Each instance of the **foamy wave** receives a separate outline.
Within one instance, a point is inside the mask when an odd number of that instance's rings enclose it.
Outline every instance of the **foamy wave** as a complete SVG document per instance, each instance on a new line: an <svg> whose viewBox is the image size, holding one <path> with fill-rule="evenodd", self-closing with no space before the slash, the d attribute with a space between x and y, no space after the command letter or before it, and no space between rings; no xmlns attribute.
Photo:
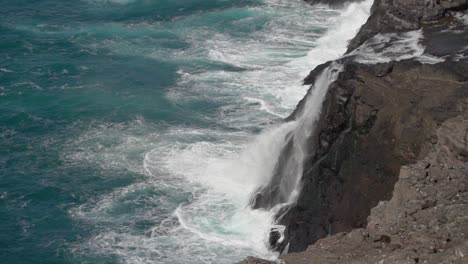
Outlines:
<svg viewBox="0 0 468 264"><path fill-rule="evenodd" d="M468 14L458 13L454 16L457 18L457 19L461 21L464 25L468 26Z"/></svg>
<svg viewBox="0 0 468 264"><path fill-rule="evenodd" d="M368 17L370 12L370 8L373 2L374 1L368 0L358 3L350 3L347 7L336 19L337 26L328 31L324 36L317 41L317 47L310 51L307 56L307 60L312 61L311 66L316 66L327 61L339 59L346 51L348 42L354 37L361 25L363 25ZM312 67L307 70L314 69Z"/></svg>
<svg viewBox="0 0 468 264"><path fill-rule="evenodd" d="M243 71L222 70L214 71L190 72L188 68L180 78L178 85L170 92L169 97L175 100L186 100L187 96L202 97L207 94L213 95L209 99L244 106L228 115L224 115L223 120L237 126L254 121L259 124L269 117L261 114L263 112L270 115L284 117L294 108L297 103L305 94L307 87L302 86L302 79L306 76L306 72L322 61L306 59L307 52L316 46L318 37L322 36L324 30L336 23L334 17L341 12L324 7L316 7L312 8L302 1L283 1L273 0L267 2L268 7L252 8L255 12L275 16L266 26L246 38L219 33L212 34L210 38L204 40L197 36L206 36L207 32L200 32L192 33L190 38L193 48L183 53L184 56L207 56L212 61L219 62L237 67ZM264 104L260 104L256 107L251 105L251 101L262 102L268 102L268 107Z"/></svg>
<svg viewBox="0 0 468 264"><path fill-rule="evenodd" d="M12 73L15 72L6 68L0 68L0 72L7 73Z"/></svg>

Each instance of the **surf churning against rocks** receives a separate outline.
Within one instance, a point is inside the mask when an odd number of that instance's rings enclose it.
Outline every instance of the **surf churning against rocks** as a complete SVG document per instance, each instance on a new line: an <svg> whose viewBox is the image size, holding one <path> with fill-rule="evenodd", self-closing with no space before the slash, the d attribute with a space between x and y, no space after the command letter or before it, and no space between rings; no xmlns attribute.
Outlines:
<svg viewBox="0 0 468 264"><path fill-rule="evenodd" d="M315 66L340 56L346 51L346 41L351 38L368 15L371 2L352 3L340 11L324 6L311 6L301 0L198 1L88 0L67 4L54 0L33 2L30 10L22 10L22 1L5 5L0 18L0 37L5 45L1 52L0 95L7 106L0 116L7 127L0 135L1 143L14 151L23 150L21 157L15 157L8 174L13 176L5 181L26 193L15 194L15 190L0 194L12 205L29 210L28 218L17 208L12 211L21 222L23 236L34 245L60 245L58 253L49 248L38 250L79 262L100 263L231 263L250 255L275 258L266 245L274 211L252 209L248 206L251 194L271 177L285 139L301 122L281 123L308 91L301 81ZM293 181L286 201L293 200L298 187ZM51 222L58 231L48 237L53 242L43 240L50 231ZM311 108L319 108L320 97L316 98ZM52 218L43 220L40 215L45 213ZM17 184L18 179L25 179L26 185ZM39 17L34 10L43 10ZM29 181L22 175L31 175ZM56 262L55 258L43 262ZM21 40L19 44L10 39Z"/></svg>
<svg viewBox="0 0 468 264"><path fill-rule="evenodd" d="M96 235L76 248L77 252L87 249L100 253L115 255L125 263L148 263L154 261L168 263L202 263L207 262L228 263L249 255L272 258L276 255L268 250L266 240L271 227L274 211L252 210L248 205L251 193L271 177L286 136L293 131L307 133L298 127L309 127L313 119L306 118L289 123L270 126L264 122L272 122L287 115L308 89L300 84L310 69L325 61L338 58L346 49L346 41L351 38L367 17L371 1L349 5L343 10L332 10L323 6L310 7L300 1L268 1L257 6L229 9L223 12L232 16L241 16L233 21L249 27L256 25L260 16L265 20L265 26L245 36L218 32L212 33L201 27L179 29L189 36L190 47L182 53L174 52L169 58L181 64L177 83L166 94L169 99L178 103L187 101L195 103L207 95L216 104L223 104L213 118L220 118L217 127L208 129L181 125L171 127L156 134L145 152L142 174L147 175L145 180L119 189L96 200L72 209L71 214L76 218L102 226ZM318 113L328 85L339 72L339 64L325 74L307 104L304 114ZM191 16L170 25L202 23L203 19L211 19L208 13L201 16ZM299 177L295 177L295 181L288 184L288 197L284 202L292 201L299 190ZM154 226L140 231L124 224L128 222L152 222ZM301 164L301 157L293 157L297 161L290 164L292 168ZM147 142L147 139L128 138L124 141ZM146 120L134 123L145 131ZM162 56L156 52L147 55L152 58ZM199 69L198 63L206 65L208 69ZM110 222L118 228L103 227ZM296 147L301 148L304 142L297 141ZM255 136L258 130L265 130L261 135ZM112 47L121 52L120 44ZM136 205L132 210L124 209Z"/></svg>

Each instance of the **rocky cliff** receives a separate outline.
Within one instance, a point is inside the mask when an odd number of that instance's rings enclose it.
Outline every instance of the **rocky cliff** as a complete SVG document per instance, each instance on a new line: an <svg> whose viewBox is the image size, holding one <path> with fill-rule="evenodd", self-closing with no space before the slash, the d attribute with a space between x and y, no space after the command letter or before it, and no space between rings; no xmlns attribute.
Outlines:
<svg viewBox="0 0 468 264"><path fill-rule="evenodd" d="M468 0L392 0L375 0L370 18L350 43L347 54L338 62L345 68L330 86L322 106L322 113L307 141L308 149L302 174L302 189L296 202L282 208L276 216L277 223L285 227L284 234L272 230L270 241L272 248L287 254L279 258L285 263L422 263L454 263L467 260L468 250L468 157L468 46ZM304 82L311 85L310 93L318 76L328 67L329 63L315 68ZM302 100L287 121L295 120L306 103ZM258 208L271 206L260 203L254 204ZM245 263L255 263L260 260L251 259ZM287 157L287 145L282 155ZM272 193L264 193L263 199ZM278 169L282 171L280 159Z"/></svg>
<svg viewBox="0 0 468 264"><path fill-rule="evenodd" d="M323 239L312 245L305 252L287 254L281 257L279 262L286 264L314 264L341 263L345 264L388 263L468 263L468 162L468 124L465 112L465 118L461 115L451 118L442 123L436 131L437 142L430 147L425 157L410 165L402 166L390 200L381 202L372 209L366 228L355 229L348 233L339 233ZM244 263L272 263L251 258Z"/></svg>

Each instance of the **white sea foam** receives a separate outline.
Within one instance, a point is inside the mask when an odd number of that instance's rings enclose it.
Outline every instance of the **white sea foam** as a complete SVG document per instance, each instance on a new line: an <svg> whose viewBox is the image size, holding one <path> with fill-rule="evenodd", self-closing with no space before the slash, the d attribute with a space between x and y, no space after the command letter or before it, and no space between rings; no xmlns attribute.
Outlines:
<svg viewBox="0 0 468 264"><path fill-rule="evenodd" d="M251 56L269 56L264 52L265 47L258 48L256 43L244 43L244 46L229 41L223 42L216 38L216 46L211 45L211 57L247 69L241 72L213 72L194 74L184 74L181 80L183 84L195 83L194 85L207 86L211 89L218 89L206 84L213 82L220 85L216 80L222 80L223 89L226 82L238 89L228 89L229 92L246 93L250 96L242 97L249 101L260 102L260 109L278 115L275 111L290 110L304 94L306 87L302 87L298 81L305 77L308 70L328 59L335 59L346 50L346 42L364 21L368 15L371 0L360 4L352 4L337 20L330 22L338 24L337 29L331 31L314 43L320 51L316 53L310 52L301 58L293 59L285 63L281 60L277 60L272 64L274 57L259 59ZM249 210L245 208L251 193L255 188L268 181L271 176L288 133L295 131L300 134L300 129L294 130L298 127L311 128L303 122L315 122L315 119L305 118L298 122L290 122L264 132L245 148L240 154L223 157L218 152L224 149L219 145L202 144L202 150L195 144L170 158L170 164L169 169L176 173L182 171L190 180L199 179L202 186L209 186L210 192L221 193L225 197L229 197L229 201L235 201L239 209L231 209L234 218L243 219L246 225L237 225L235 230L247 230L243 239L249 240L254 237L254 245L261 252L265 250L264 236L251 236L251 232L266 234L271 227L271 213L264 212L263 219L252 221L244 212ZM321 103L328 87L327 82L334 78L327 76L312 95L306 108L318 115ZM201 237L206 236L213 227L211 221L208 228L188 223L182 212L180 207L177 216L183 225ZM202 204L209 204L202 211L209 215L213 212L220 213L212 208L216 203L212 196L203 197L196 200ZM183 211L197 211L190 219L196 219L201 214L197 210L203 207L194 202L184 207ZM261 103L267 101L254 96L264 95L270 93L277 101L269 99L269 103L279 105L273 109ZM299 191L298 176L293 184L292 200ZM219 232L205 238L219 240ZM295 88L302 92L295 98ZM349 17L353 17L353 23L346 21ZM215 50L221 46L222 52ZM222 227L230 226L223 222ZM356 19L356 12L361 16ZM256 50L264 50L257 54ZM291 103L285 103L289 98ZM205 153L211 153L208 158ZM262 92L256 94L251 91ZM195 174L187 173L190 170ZM181 157L184 161L180 162Z"/></svg>
<svg viewBox="0 0 468 264"><path fill-rule="evenodd" d="M9 73L13 73L14 71L4 68L0 68L0 72Z"/></svg>
<svg viewBox="0 0 468 264"><path fill-rule="evenodd" d="M321 38L317 42L317 47L311 50L304 59L311 62L309 66L314 66L305 70L309 70L318 65L327 61L336 60L344 54L347 48L348 41L354 37L361 25L364 24L369 15L371 5L374 2L368 0L358 3L352 3L346 8L344 12L339 15L337 19L338 23L336 27L334 27Z"/></svg>
<svg viewBox="0 0 468 264"><path fill-rule="evenodd" d="M452 59L452 60L457 61L464 60L468 59L468 56L466 55L464 55L464 53L468 53L467 50L468 52L468 47L464 48L466 49L460 51L460 53L455 54Z"/></svg>
<svg viewBox="0 0 468 264"><path fill-rule="evenodd" d="M197 97L217 90L217 96L224 95L219 99L224 101L231 96L237 98L238 94L243 94L243 99L249 101L256 100L260 102L268 102L268 108L261 104L256 110L263 111L277 116L286 117L305 94L308 87L302 85L303 78L316 66L329 60L336 59L346 51L347 41L352 38L368 16L372 1L368 0L360 3L352 3L343 11L334 10L324 6L316 6L312 9L305 3L298 1L290 1L272 0L267 3L273 7L281 6L289 13L270 22L266 29L256 33L254 38L248 40L235 38L229 35L217 34L204 42L194 37L194 51L200 51L202 46L206 48L208 57L215 61L219 61L245 69L239 72L225 71L211 71L192 74L185 74L181 76L179 88L174 89L170 95L175 100L184 100L186 93L180 87L190 87L190 92ZM247 107L246 111L239 111L226 122L245 123L244 116L252 110ZM325 30L331 28L326 34L322 34L310 30L315 29ZM236 100L236 105L249 103ZM263 122L265 116L259 116L259 122Z"/></svg>
<svg viewBox="0 0 468 264"><path fill-rule="evenodd" d="M459 20L466 26L468 26L468 14L458 13L454 16Z"/></svg>
<svg viewBox="0 0 468 264"><path fill-rule="evenodd" d="M421 43L423 36L422 30L416 30L403 33L396 33L378 34L367 41L365 43L346 56L354 56L356 61L363 63L370 64L383 63L393 61L397 61L414 58L422 63L433 64L443 62L444 58L439 58L425 53L425 48Z"/></svg>
<svg viewBox="0 0 468 264"><path fill-rule="evenodd" d="M20 83L15 83L10 86L15 87L31 87L38 90L43 90L43 88L35 83L33 82L18 82Z"/></svg>
<svg viewBox="0 0 468 264"><path fill-rule="evenodd" d="M211 250L226 251L224 255L210 256L222 263L229 263L242 249L247 254L255 254L270 258L274 256L265 249L264 241L271 219L267 211L253 211L246 207L248 187L255 185L253 175L235 176L262 170L261 166L268 162L268 152L279 145L264 145L263 153L259 153L259 148L254 148L252 152L247 151L244 158L236 159L237 154L243 146L244 135L227 135L219 131L199 130L189 130L182 128L169 130L157 141L154 149L146 153L143 166L149 178L144 182L130 185L103 196L97 201L84 204L70 211L75 218L93 222L95 226L103 228L97 236L88 241L85 245L101 252L120 255L126 263L147 263L165 258L170 262L183 263L204 262L203 258L209 257L210 253L197 255L200 250L210 252ZM119 162L121 167L134 167L133 162L127 157L130 153L124 150L128 135L124 135L117 145L99 155L95 148L87 150L92 138L107 135L112 131L106 128L101 133L94 130L75 142L85 152L82 156L70 155L68 159L79 159L85 157L85 161L107 163L103 168L110 168ZM135 235L132 227L136 221L155 221L161 223L151 229L150 237ZM222 142L198 141L192 144L194 137L217 138L228 137L231 142ZM185 249L174 256L173 251L185 244ZM135 214L118 214L126 208ZM236 248L236 251L227 251L223 247ZM175 219L171 220L171 211L171 207L174 212ZM238 145L234 145L236 138L241 140ZM86 153L92 153L92 157L87 157ZM182 194L186 198L176 198ZM151 194L164 192L164 195ZM108 152L115 152L110 157ZM133 126L140 125L134 122Z"/></svg>

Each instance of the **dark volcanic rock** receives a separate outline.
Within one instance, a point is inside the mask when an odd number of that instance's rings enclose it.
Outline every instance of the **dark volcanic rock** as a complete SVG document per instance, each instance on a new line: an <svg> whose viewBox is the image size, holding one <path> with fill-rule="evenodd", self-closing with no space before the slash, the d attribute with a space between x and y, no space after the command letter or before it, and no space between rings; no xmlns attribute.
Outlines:
<svg viewBox="0 0 468 264"><path fill-rule="evenodd" d="M428 150L426 155L414 164L403 166L400 171L391 199L386 202L381 202L372 209L366 228L355 229L348 233L339 233L320 240L303 252L287 254L281 257L277 263L290 264L369 264L380 263L413 264L419 263L434 264L461 264L468 263L468 130L468 107L464 112L443 122L436 131L435 140ZM270 262L253 262L258 260L249 257L244 263L272 263Z"/></svg>
<svg viewBox="0 0 468 264"><path fill-rule="evenodd" d="M372 210L367 228L363 229L356 229L349 233L340 233L321 240L308 248L305 252L286 255L280 258L284 264L332 264L415 263L437 264L442 263L468 263L468 165L465 154L459 154L468 152L468 122L466 111L463 115L459 115L444 122L436 132L438 142L431 147L427 155L416 163L402 167L390 201L380 203Z"/></svg>
<svg viewBox="0 0 468 264"><path fill-rule="evenodd" d="M359 227L364 227L371 208L380 201L389 200L401 166L413 163L426 154L437 137L436 130L445 120L462 114L468 101L468 84L465 80L468 76L468 64L461 62L449 62L432 65L427 65L412 61L403 61L398 63L375 65L348 64L343 74L330 88L323 106L323 113L316 132L309 140L316 151L309 156L303 176L303 189L296 205L282 215L278 215L278 223L286 226L288 236L284 242L289 244L289 252L301 251L318 239L330 234L346 231Z"/></svg>
<svg viewBox="0 0 468 264"><path fill-rule="evenodd" d="M457 16L468 13L468 0L375 0L369 19L349 45L348 53L379 33L396 33L420 29L424 36L422 43L428 53L444 58L444 63L424 64L414 59L369 65L353 62L351 56L341 60L344 69L335 82L331 84L323 104L320 118L308 140L306 159L302 173L302 190L296 202L281 209L276 216L276 223L285 226L284 237L280 240L274 231L270 240L272 248L282 253L303 251L310 245L320 240L303 253L287 254L280 259L286 263L385 263L458 263L468 263L467 197L468 127L468 53L467 44L468 28ZM267 197L274 197L282 176L281 160L288 157L294 137L290 137L281 155L272 183L266 186L254 199L254 208L268 208L285 201L273 201ZM329 66L330 62L315 68L303 82L312 85L321 72ZM303 110L305 102L304 98L286 121L296 120Z"/></svg>

